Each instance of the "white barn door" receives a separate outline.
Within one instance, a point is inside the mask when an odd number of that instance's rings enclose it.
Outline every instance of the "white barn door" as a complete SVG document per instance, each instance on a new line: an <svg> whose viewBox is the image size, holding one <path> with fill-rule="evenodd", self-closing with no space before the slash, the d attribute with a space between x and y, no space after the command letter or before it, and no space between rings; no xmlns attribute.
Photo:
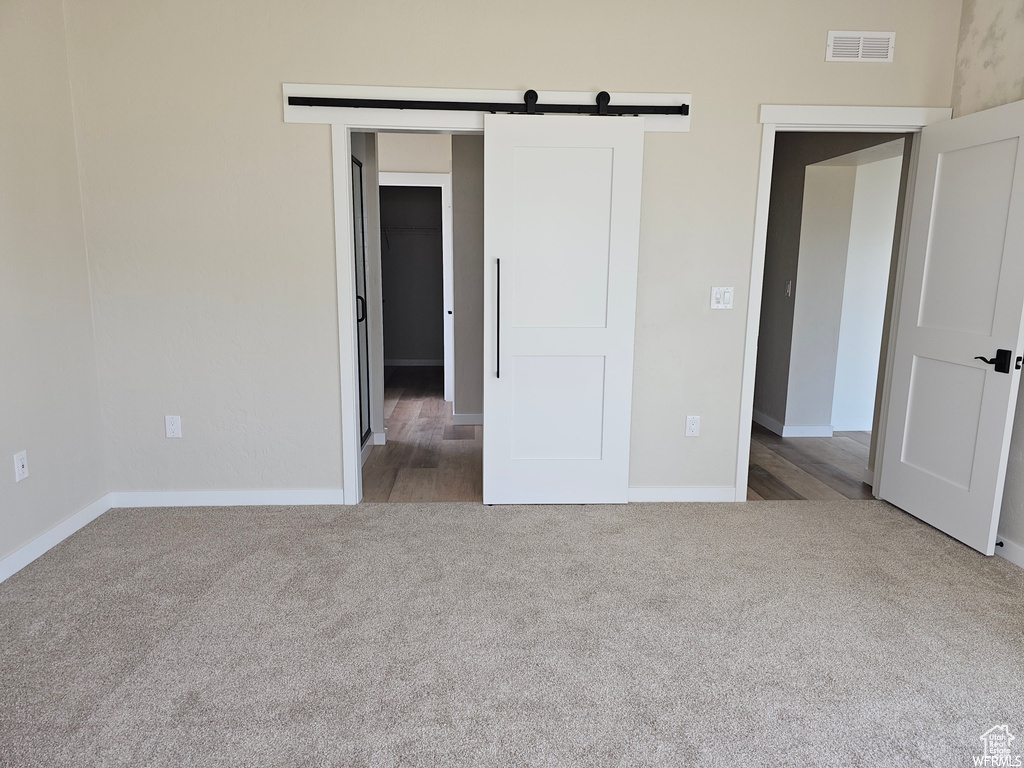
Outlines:
<svg viewBox="0 0 1024 768"><path fill-rule="evenodd" d="M1024 101L923 128L901 307L895 346L890 405L878 495L953 537L986 554L993 554L1020 374L1018 356L1024 354L1021 330L1024 296Z"/></svg>
<svg viewBox="0 0 1024 768"><path fill-rule="evenodd" d="M625 503L627 496L637 269L644 130L643 118L487 115L485 119L485 362L483 464L484 503Z"/></svg>

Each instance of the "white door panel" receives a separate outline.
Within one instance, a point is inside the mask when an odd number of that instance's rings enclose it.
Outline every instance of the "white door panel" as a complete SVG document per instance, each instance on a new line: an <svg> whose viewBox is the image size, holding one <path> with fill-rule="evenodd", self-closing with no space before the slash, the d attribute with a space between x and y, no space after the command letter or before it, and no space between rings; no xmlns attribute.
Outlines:
<svg viewBox="0 0 1024 768"><path fill-rule="evenodd" d="M926 279L920 305L920 326L990 336L992 331L1005 244L1018 141L1017 136L999 141L943 152L938 155L933 202L931 208L933 223L929 238L925 269Z"/></svg>
<svg viewBox="0 0 1024 768"><path fill-rule="evenodd" d="M1024 101L928 127L923 130L893 368L889 415L883 457L880 496L987 555L993 553L1020 372L1011 365L1009 373L1001 373L976 357L994 358L997 349L1011 350L1013 359L1022 353L1022 313L1024 309L1024 153L1020 144L1024 131Z"/></svg>
<svg viewBox="0 0 1024 768"><path fill-rule="evenodd" d="M485 119L485 252L490 268L485 292L484 503L624 503L627 499L629 442L643 138L643 119L489 115Z"/></svg>
<svg viewBox="0 0 1024 768"><path fill-rule="evenodd" d="M509 374L514 381L511 421L511 459L577 459L600 460L602 456L605 369L605 358L601 356L516 356ZM560 424L561 440L550 440L551 424ZM541 399L535 395L539 392L545 393Z"/></svg>
<svg viewBox="0 0 1024 768"><path fill-rule="evenodd" d="M902 461L964 490L969 490L977 444L978 428L982 412L986 372L974 366L954 363L916 355L912 361L908 407ZM941 444L942 450L933 450Z"/></svg>
<svg viewBox="0 0 1024 768"><path fill-rule="evenodd" d="M517 147L515 151L515 172L514 207L515 213L514 258L511 265L512 299L510 322L512 327L561 328L606 327L607 320L610 218L611 214L613 153L612 148L577 148Z"/></svg>

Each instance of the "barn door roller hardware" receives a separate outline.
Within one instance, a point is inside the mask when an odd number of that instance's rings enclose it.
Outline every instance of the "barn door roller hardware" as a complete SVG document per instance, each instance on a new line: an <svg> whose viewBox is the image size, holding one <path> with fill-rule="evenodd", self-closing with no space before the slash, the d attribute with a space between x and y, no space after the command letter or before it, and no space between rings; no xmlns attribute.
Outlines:
<svg viewBox="0 0 1024 768"><path fill-rule="evenodd" d="M551 104L538 104L538 93L533 90L527 90L522 103L503 103L382 99L288 96L289 106L429 110L524 114L572 114L602 116L645 115L671 115L688 116L690 109L689 104L674 106L628 105L612 105L609 93L604 91L597 94L595 105Z"/></svg>

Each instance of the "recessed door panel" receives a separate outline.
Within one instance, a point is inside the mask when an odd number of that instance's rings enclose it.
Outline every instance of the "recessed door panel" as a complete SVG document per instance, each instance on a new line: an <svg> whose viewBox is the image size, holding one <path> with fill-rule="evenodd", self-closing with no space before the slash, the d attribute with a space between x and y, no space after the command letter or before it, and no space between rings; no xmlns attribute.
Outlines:
<svg viewBox="0 0 1024 768"><path fill-rule="evenodd" d="M601 460L602 451L605 369L605 359L599 356L519 356L513 358L510 374L513 383L512 432L512 459L564 459Z"/></svg>
<svg viewBox="0 0 1024 768"><path fill-rule="evenodd" d="M984 394L986 372L978 367L951 363L924 357L915 357L912 368L909 404L903 449L903 461L959 488L969 490L976 450L978 426Z"/></svg>
<svg viewBox="0 0 1024 768"><path fill-rule="evenodd" d="M971 333L987 336L991 334L1002 265L1018 141L1015 137L1000 141L952 150L938 154L932 212L932 224L928 244L919 324L926 327Z"/></svg>
<svg viewBox="0 0 1024 768"><path fill-rule="evenodd" d="M516 147L514 163L514 207L515 221L511 325L515 327L583 328L606 326L607 313L613 149L609 147Z"/></svg>

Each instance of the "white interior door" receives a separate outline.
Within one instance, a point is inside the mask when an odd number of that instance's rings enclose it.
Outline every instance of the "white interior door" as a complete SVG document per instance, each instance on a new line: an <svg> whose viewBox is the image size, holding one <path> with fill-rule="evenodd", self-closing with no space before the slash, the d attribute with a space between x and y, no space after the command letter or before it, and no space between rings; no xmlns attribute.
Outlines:
<svg viewBox="0 0 1024 768"><path fill-rule="evenodd" d="M895 352L889 411L879 491L880 496L981 552L993 554L1020 372L1014 365L1024 345L1021 333L1024 286L1024 101L923 128ZM1001 348L1011 361L1007 373L976 358L994 359Z"/></svg>
<svg viewBox="0 0 1024 768"><path fill-rule="evenodd" d="M485 294L484 503L624 503L627 499L631 401L644 122L642 118L486 115L485 122L485 253L488 266Z"/></svg>

